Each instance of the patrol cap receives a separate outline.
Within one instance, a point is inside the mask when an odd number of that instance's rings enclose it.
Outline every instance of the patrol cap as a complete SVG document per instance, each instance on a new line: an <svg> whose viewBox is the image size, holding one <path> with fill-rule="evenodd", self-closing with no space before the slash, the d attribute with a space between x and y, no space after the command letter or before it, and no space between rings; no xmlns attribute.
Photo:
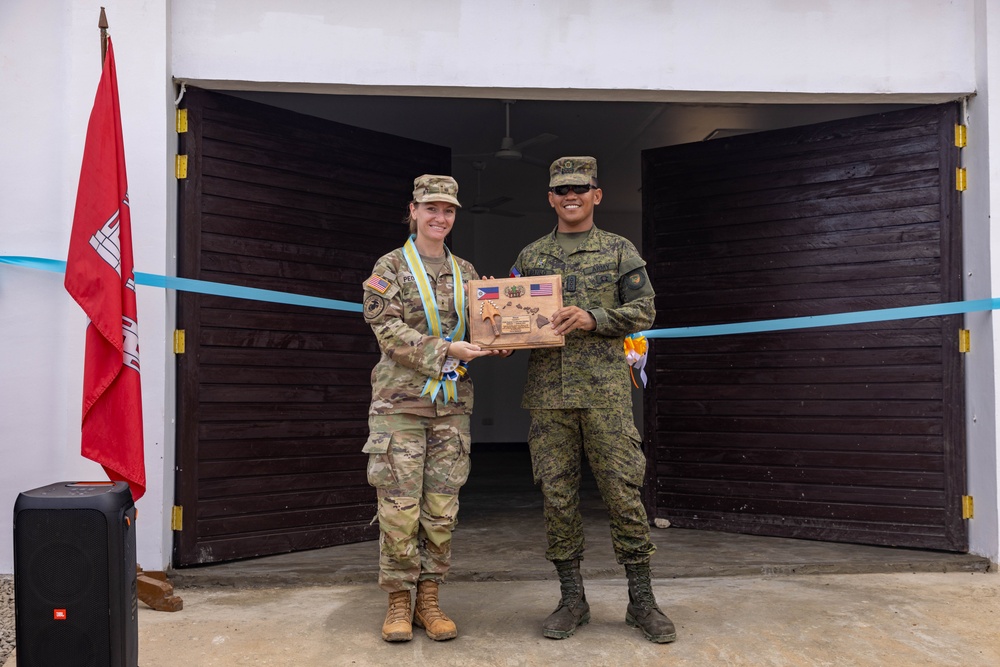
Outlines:
<svg viewBox="0 0 1000 667"><path fill-rule="evenodd" d="M551 164L549 170L550 176L549 187L564 185L583 185L590 184L592 179L597 179L597 163L596 158L589 156L569 156L559 158Z"/></svg>
<svg viewBox="0 0 1000 667"><path fill-rule="evenodd" d="M457 200L458 184L452 176L425 174L414 179L414 185L413 198L414 202L421 203L440 201L449 202L461 208L461 203Z"/></svg>

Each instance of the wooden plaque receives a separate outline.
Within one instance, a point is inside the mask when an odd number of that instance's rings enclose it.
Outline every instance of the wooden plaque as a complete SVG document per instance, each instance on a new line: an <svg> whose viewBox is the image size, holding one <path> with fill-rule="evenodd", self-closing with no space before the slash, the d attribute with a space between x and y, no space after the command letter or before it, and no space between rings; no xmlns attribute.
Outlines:
<svg viewBox="0 0 1000 667"><path fill-rule="evenodd" d="M564 346L564 336L554 333L550 320L551 315L562 306L562 278L558 275L539 276L469 281L469 322L470 341L486 349L515 349L553 347Z"/></svg>

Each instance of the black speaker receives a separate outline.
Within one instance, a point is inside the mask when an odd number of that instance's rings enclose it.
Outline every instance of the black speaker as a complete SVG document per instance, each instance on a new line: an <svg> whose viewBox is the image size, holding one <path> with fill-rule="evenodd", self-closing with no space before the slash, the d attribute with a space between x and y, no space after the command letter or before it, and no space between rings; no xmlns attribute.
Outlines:
<svg viewBox="0 0 1000 667"><path fill-rule="evenodd" d="M61 482L20 493L14 505L14 570L17 667L138 667L138 649L135 508L127 482Z"/></svg>

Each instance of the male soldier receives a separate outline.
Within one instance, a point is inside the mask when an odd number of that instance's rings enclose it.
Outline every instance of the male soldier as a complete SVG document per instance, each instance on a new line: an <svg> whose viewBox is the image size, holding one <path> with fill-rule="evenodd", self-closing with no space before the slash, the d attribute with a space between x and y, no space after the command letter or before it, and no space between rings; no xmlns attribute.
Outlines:
<svg viewBox="0 0 1000 667"><path fill-rule="evenodd" d="M632 414L630 378L622 344L626 335L651 327L655 315L654 294L640 256L631 241L594 226L594 210L604 195L598 186L596 159L588 156L562 157L551 164L548 199L557 216L557 229L522 250L510 272L515 276L559 274L563 277L563 305L550 318L556 333L566 335L564 348L532 349L522 405L530 411L529 444L535 482L541 486L548 543L546 558L554 562L560 581L561 598L555 611L543 623L543 636L561 640L591 619L580 570L585 544L578 494L581 475L581 449L585 452L610 515L612 539L617 561L626 568L629 590L626 623L641 628L647 639L662 644L676 639L674 624L658 608L651 586L649 561L654 549L640 493L646 464Z"/></svg>

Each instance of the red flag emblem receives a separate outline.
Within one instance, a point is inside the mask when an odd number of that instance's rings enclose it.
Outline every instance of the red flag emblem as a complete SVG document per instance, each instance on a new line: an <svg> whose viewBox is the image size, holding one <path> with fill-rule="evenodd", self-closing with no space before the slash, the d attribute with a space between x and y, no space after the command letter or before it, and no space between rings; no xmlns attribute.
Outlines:
<svg viewBox="0 0 1000 667"><path fill-rule="evenodd" d="M109 37L105 63L88 127L65 274L65 288L91 319L86 331L81 455L102 464L110 480L128 481L135 500L144 494L146 486L144 462L137 316L127 179L113 48Z"/></svg>

